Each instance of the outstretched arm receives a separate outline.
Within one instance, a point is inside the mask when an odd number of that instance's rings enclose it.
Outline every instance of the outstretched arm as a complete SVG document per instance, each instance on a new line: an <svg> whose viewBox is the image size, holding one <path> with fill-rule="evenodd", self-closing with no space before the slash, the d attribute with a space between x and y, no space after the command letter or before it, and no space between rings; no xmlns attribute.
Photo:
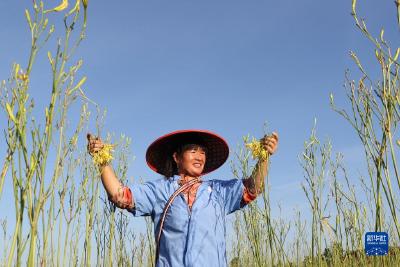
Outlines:
<svg viewBox="0 0 400 267"><path fill-rule="evenodd" d="M100 166L101 170L101 177L102 183L107 193L109 200L113 202L116 206L122 209L133 209L134 205L132 197L132 193L128 187L122 185L118 178L116 176L111 166L107 164L106 165ZM88 151L91 156L96 153L102 149L104 145L101 139L88 134L87 136L88 142Z"/></svg>
<svg viewBox="0 0 400 267"><path fill-rule="evenodd" d="M249 195L250 201L257 197L264 189L264 181L266 176L268 172L268 160L259 159L259 160L254 168L250 177L243 180L243 184L244 184ZM278 145L278 138L279 140L278 133L274 132L269 136L264 136L260 141L263 147L268 153L270 155L274 154L277 149ZM245 198L245 202L247 202Z"/></svg>

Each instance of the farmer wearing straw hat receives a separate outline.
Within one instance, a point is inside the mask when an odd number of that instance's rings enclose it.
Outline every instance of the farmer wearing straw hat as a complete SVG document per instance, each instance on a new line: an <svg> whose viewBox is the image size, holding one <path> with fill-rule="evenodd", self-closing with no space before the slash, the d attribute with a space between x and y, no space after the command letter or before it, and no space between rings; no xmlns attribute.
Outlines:
<svg viewBox="0 0 400 267"><path fill-rule="evenodd" d="M122 185L114 173L110 165L101 166L102 170L101 179L110 200L118 207L129 211L135 216L151 216L154 223L155 235L157 248L156 255L156 266L227 266L225 234L226 230L225 216L243 207L257 197L262 191L268 165L267 160L260 159L253 170L251 177L245 179L219 180L207 180L202 176L219 168L228 158L229 149L227 144L223 138L212 132L201 130L181 130L164 135L153 142L146 151L146 161L150 168L165 177L133 186L131 191L128 187ZM274 133L269 136L264 136L261 140L262 147L271 155L276 151L278 142L278 135ZM101 150L103 144L101 140L88 135L88 150L91 155Z"/></svg>

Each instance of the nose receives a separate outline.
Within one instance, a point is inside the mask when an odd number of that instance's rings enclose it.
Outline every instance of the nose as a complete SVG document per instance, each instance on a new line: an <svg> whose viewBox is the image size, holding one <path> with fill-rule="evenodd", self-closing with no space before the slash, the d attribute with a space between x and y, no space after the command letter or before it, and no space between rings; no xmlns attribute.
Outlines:
<svg viewBox="0 0 400 267"><path fill-rule="evenodd" d="M202 162L205 161L205 157L204 153L197 151L195 154L195 160L202 161Z"/></svg>

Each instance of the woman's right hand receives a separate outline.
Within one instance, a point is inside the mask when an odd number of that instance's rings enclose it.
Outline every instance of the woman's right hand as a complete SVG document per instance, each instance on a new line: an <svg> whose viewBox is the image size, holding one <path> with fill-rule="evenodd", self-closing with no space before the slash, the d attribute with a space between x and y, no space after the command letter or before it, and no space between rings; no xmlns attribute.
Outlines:
<svg viewBox="0 0 400 267"><path fill-rule="evenodd" d="M95 153L96 153L103 148L104 144L100 138L90 134L89 132L87 135L88 142L87 149L89 154L92 155Z"/></svg>

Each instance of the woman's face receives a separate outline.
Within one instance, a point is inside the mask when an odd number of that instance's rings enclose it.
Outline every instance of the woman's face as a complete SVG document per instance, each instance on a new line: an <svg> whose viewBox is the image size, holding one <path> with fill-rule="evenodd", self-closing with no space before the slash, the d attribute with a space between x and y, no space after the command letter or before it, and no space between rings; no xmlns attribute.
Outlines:
<svg viewBox="0 0 400 267"><path fill-rule="evenodd" d="M178 173L186 175L193 177L199 177L203 172L206 160L206 154L205 149L200 146L196 145L197 146L192 146L188 149L184 150L180 155L175 152L173 156L178 168Z"/></svg>

